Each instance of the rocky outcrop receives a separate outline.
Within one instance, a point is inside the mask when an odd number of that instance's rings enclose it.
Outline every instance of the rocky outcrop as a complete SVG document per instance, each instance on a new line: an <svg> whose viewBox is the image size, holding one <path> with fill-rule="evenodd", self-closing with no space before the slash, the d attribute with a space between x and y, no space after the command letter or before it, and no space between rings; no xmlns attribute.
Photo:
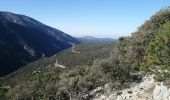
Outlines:
<svg viewBox="0 0 170 100"><path fill-rule="evenodd" d="M153 76L146 76L144 77L142 82L131 86L131 88L129 88L119 91L113 91L109 93L110 92L105 93L102 95L98 97L93 99L94 100L170 100L170 88L162 83L158 82L155 82L153 78Z"/></svg>
<svg viewBox="0 0 170 100"><path fill-rule="evenodd" d="M154 90L153 93L153 100L170 100L170 88L168 88L168 87L163 85L163 83L159 84L161 85L156 85Z"/></svg>
<svg viewBox="0 0 170 100"><path fill-rule="evenodd" d="M152 91L154 87L156 84L156 82L154 82L153 77L154 76L147 76L143 78L143 82L140 83L135 85L135 86L132 87L128 89L122 90L122 94L117 96L116 100L151 100L152 98L151 94L153 94L149 91ZM110 100L112 100L111 98Z"/></svg>
<svg viewBox="0 0 170 100"><path fill-rule="evenodd" d="M101 94L103 90L103 88L101 87L99 87L95 89L91 91L90 91L89 95L92 96L96 96L101 95Z"/></svg>

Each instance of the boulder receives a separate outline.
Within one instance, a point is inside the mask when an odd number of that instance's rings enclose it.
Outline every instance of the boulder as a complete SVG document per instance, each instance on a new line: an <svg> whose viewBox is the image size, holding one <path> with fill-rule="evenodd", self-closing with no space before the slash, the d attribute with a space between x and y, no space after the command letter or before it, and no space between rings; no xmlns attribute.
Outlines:
<svg viewBox="0 0 170 100"><path fill-rule="evenodd" d="M170 89L168 89L168 87L163 85L163 83L160 84L162 85L156 85L154 90L153 93L153 100L170 100Z"/></svg>

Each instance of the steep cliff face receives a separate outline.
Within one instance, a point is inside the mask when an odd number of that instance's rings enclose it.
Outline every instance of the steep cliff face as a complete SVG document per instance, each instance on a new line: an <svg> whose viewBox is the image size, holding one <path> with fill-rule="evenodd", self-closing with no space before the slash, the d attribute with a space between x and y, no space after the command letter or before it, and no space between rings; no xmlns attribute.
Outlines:
<svg viewBox="0 0 170 100"><path fill-rule="evenodd" d="M22 15L15 14L7 12L0 12L0 66L1 64L0 71L0 76L2 76L14 71L24 65L40 58L43 56L51 56L56 53L60 51L70 47L74 44L78 44L79 42L74 38L68 35L61 31L43 24L29 17Z"/></svg>

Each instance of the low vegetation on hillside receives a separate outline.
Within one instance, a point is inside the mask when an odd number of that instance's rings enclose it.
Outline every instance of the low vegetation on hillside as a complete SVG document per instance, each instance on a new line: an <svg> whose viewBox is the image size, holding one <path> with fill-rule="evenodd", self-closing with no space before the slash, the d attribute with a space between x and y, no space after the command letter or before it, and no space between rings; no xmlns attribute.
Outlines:
<svg viewBox="0 0 170 100"><path fill-rule="evenodd" d="M26 99L34 99L57 100L80 99L86 99L92 96L88 93L98 87L103 86L109 83L111 87L117 89L117 90L128 87L130 83L135 81L138 79L132 74L140 71L144 74L154 74L156 79L159 81L169 80L170 78L169 74L170 70L170 44L170 21L170 8L166 8L161 10L151 17L151 19L147 21L130 37L120 37L118 43L114 44L114 48L107 50L107 48L101 48L107 44L103 44L101 47L96 44L89 46L81 45L74 50L81 52L76 57L75 54L68 55L67 53L72 51L63 51L63 55L60 59L60 54L53 60L50 61L51 58L34 63L28 66L49 66L40 72L30 76L27 76L27 79L18 84L16 84L7 90L8 91L1 89L2 92L1 95L4 95L4 98L11 99L17 99L21 100ZM56 59L63 64L70 67L64 69L56 67L53 65L55 63ZM47 60L53 64L45 63L46 65L42 64ZM94 47L99 49L93 50L87 48ZM105 53L110 51L111 51L106 57ZM12 75L6 78L8 79L13 78ZM89 59L83 61L84 57ZM26 70L21 70L24 74ZM83 54L83 50L87 53ZM76 62L72 64L75 60ZM82 63L77 63L80 61ZM103 59L96 59L101 58ZM94 56L97 55L97 57ZM27 67L25 68L31 68ZM17 74L20 75L20 73Z"/></svg>
<svg viewBox="0 0 170 100"><path fill-rule="evenodd" d="M3 78L2 77L0 82L2 87L1 92L5 93L9 88L6 88L6 86L11 87L11 88L19 84L27 83L28 81L32 82L34 80L40 80L36 78L41 78L39 79L44 80L45 77L49 76L48 78L50 79L50 76L58 77L59 74L62 73L67 73L67 71L72 70L70 69L76 70L77 67L75 66L91 66L93 63L95 59L101 59L108 58L110 54L110 53L117 43L115 42L103 42L99 43L85 43L75 46L74 49L75 51L79 51L81 53L74 53L72 50L73 48L68 49L61 52L53 56L48 58L44 58L32 63L31 63L15 72ZM63 65L66 66L66 69L56 71L61 68L56 68L55 65L57 59L58 63ZM58 74L53 74L56 73ZM40 84L42 83L41 81ZM6 91L3 90L5 89ZM50 82L52 81L48 81ZM44 77L41 77L42 76ZM30 79L32 80L29 80Z"/></svg>
<svg viewBox="0 0 170 100"><path fill-rule="evenodd" d="M144 70L150 71L156 74L157 76L156 75L157 80L161 81L163 80L167 80L165 79L170 78L170 22L169 22L163 26L156 35L154 39L150 42L147 49L147 53L145 57L144 58L143 67L142 65L141 69Z"/></svg>

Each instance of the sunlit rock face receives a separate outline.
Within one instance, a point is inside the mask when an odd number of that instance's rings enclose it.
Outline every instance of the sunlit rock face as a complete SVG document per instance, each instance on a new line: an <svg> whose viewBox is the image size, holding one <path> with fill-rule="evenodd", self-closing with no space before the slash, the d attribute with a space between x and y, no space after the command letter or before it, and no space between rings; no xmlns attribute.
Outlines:
<svg viewBox="0 0 170 100"><path fill-rule="evenodd" d="M153 100L170 100L170 88L168 88L168 87L163 85L163 83L159 84L161 85L156 85L154 90L153 93Z"/></svg>
<svg viewBox="0 0 170 100"><path fill-rule="evenodd" d="M132 88L128 88L120 91L114 91L114 89L109 89L110 92L105 92L99 96L96 95L96 97L92 99L95 100L170 100L170 88L162 83L158 82L155 82L153 76L145 76L144 78L143 76L143 81L140 83L138 83L133 86L130 87Z"/></svg>

